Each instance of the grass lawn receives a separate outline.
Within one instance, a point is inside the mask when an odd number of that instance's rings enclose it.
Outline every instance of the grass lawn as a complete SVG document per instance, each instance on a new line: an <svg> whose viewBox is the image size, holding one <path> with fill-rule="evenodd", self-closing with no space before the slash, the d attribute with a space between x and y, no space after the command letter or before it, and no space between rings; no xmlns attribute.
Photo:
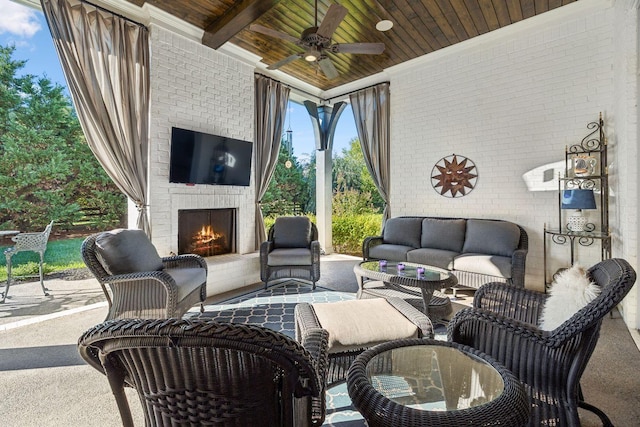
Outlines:
<svg viewBox="0 0 640 427"><path fill-rule="evenodd" d="M70 269L84 268L86 264L82 261L80 249L84 238L72 238L70 239L50 240L47 246L47 250L44 257L44 270L45 274ZM39 254L32 252L20 252L12 257L12 276L39 276ZM7 277L6 266L6 259L3 255L0 259L0 281L4 281ZM12 245L4 245L0 247L0 251L5 252L3 251Z"/></svg>

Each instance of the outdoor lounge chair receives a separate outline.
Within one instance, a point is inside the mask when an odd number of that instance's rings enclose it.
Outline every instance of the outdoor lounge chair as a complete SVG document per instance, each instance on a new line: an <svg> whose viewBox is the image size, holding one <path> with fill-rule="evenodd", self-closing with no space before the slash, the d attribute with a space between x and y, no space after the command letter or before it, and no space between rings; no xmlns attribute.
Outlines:
<svg viewBox="0 0 640 427"><path fill-rule="evenodd" d="M10 287L12 278L12 257L20 252L30 251L38 253L40 257L39 266L39 277L42 290L45 296L49 295L48 290L44 284L44 275L43 271L44 255L46 251L49 237L54 221L51 221L42 232L24 233L20 233L10 238L15 242L14 246L5 250L4 254L6 258L7 280L4 291L1 295L0 303L4 303Z"/></svg>
<svg viewBox="0 0 640 427"><path fill-rule="evenodd" d="M84 262L100 283L109 305L107 319L126 318L179 318L194 305L199 304L202 312L202 304L206 297L206 288L208 268L206 261L198 255L188 254L161 258L147 236L140 230L118 229L89 236L83 243L81 250ZM107 292L107 284L111 292Z"/></svg>
<svg viewBox="0 0 640 427"><path fill-rule="evenodd" d="M261 280L265 283L265 290L270 280L286 278L297 278L311 281L314 289L320 277L320 245L318 241L318 233L316 225L306 217L300 216L292 217L279 217L269 230L267 241L261 243L260 254Z"/></svg>
<svg viewBox="0 0 640 427"><path fill-rule="evenodd" d="M310 331L300 343L278 332L256 325L225 323L203 320L192 321L180 319L152 320L129 319L108 321L92 328L83 334L78 345L81 356L93 367L107 376L125 427L134 426L124 387L130 386L136 389L144 410L145 426L192 425L259 426L320 426L324 419L324 372L327 362L327 332L321 329Z"/></svg>
<svg viewBox="0 0 640 427"><path fill-rule="evenodd" d="M626 260L619 259L607 259L590 268L586 276L601 289L600 294L556 328L550 331L543 331L537 326L548 294L497 283L490 283L480 288L474 296L473 307L464 309L457 313L448 326L448 340L471 346L493 357L514 373L525 386L531 402L529 426L580 426L578 407L592 411L601 418L605 426L612 426L605 413L583 401L580 379L596 346L603 317L619 304L635 283L636 273Z"/></svg>

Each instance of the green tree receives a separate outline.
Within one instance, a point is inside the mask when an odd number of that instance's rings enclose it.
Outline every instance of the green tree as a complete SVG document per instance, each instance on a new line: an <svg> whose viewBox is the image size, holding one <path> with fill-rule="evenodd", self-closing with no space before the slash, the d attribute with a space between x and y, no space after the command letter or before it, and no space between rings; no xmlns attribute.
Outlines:
<svg viewBox="0 0 640 427"><path fill-rule="evenodd" d="M353 138L347 148L343 148L341 156L335 157L333 165L333 211L334 215L353 214L362 214L374 212L382 212L384 203L366 166L358 138Z"/></svg>
<svg viewBox="0 0 640 427"><path fill-rule="evenodd" d="M275 171L266 193L262 200L263 213L267 216L276 216L300 214L305 213L309 202L308 180L304 177L304 169L300 164L296 157L283 140L280 150L278 160Z"/></svg>
<svg viewBox="0 0 640 427"><path fill-rule="evenodd" d="M62 86L52 83L48 78L29 75L17 76L18 71L24 67L25 62L11 59L15 48L0 46L0 184L4 190L0 194L0 226L5 228L34 229L42 227L53 218L59 224L68 226L81 219L83 208L99 208L102 214L97 225L120 220L126 211L126 198L110 180L93 155L87 145L71 103Z"/></svg>

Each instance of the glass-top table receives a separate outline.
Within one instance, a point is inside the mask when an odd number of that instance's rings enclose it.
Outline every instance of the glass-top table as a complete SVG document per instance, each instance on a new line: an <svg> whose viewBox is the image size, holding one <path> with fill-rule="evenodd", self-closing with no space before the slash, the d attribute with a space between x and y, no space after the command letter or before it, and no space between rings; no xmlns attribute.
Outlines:
<svg viewBox="0 0 640 427"><path fill-rule="evenodd" d="M474 349L454 343L430 340L411 339L394 341L379 345L361 354L350 368L347 381L349 393L355 406L363 415L370 426L453 425L504 425L513 426L524 425L528 422L529 406L528 399L521 383L508 371L492 359Z"/></svg>
<svg viewBox="0 0 640 427"><path fill-rule="evenodd" d="M382 261L365 261L360 263L354 267L354 272L357 278L359 288L357 297L361 298L365 285L365 279L370 279L384 282L385 286L396 290L400 292L407 292L409 288L413 288L422 296L423 310L425 315L429 316L429 308L433 295L434 291L455 286L458 282L456 276L447 270L436 267L407 262L399 263ZM399 268L399 264L402 264L402 268Z"/></svg>

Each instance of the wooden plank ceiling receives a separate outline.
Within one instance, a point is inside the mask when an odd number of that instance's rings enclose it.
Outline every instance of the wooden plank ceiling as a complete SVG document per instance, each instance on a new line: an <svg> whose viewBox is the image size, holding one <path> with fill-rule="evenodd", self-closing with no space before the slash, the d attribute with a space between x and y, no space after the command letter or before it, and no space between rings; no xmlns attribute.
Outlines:
<svg viewBox="0 0 640 427"><path fill-rule="evenodd" d="M334 33L332 39L333 43L385 43L385 52L378 55L327 53L340 75L329 81L315 64L298 58L279 69L324 91L380 72L384 69L573 2L578 0L326 0L318 0L318 22L320 23L331 4L337 3L348 9L347 15ZM296 53L302 53L304 49L289 41L261 34L249 29L249 24L257 24L298 38L305 29L314 25L314 0L194 0L186 1L164 0L126 0L139 6L148 3L204 30L203 44L216 48L228 41L263 58L263 62L270 65ZM374 26L381 20L391 20L395 26L387 32L378 32Z"/></svg>

